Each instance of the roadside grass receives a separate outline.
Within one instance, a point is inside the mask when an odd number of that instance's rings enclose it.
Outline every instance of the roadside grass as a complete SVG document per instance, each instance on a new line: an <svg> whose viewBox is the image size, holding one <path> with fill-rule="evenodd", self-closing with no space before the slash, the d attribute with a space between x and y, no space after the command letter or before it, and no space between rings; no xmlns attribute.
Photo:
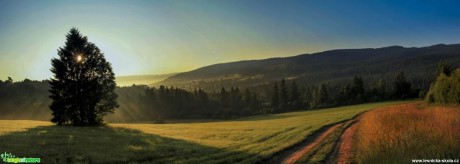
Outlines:
<svg viewBox="0 0 460 164"><path fill-rule="evenodd" d="M106 127L78 127L52 126L49 122L31 121L0 121L0 152L8 152L20 157L37 157L42 158L43 163L173 163L256 163L268 158L281 151L298 143L322 127L333 123L349 119L367 110L389 105L402 103L404 102L382 102L309 111L287 113L283 114L260 116L230 121L199 123L151 124L110 124Z"/></svg>
<svg viewBox="0 0 460 164"><path fill-rule="evenodd" d="M460 159L460 107L424 106L419 103L411 103L380 109L365 113L359 124L357 132L357 157L358 163L410 163L412 159Z"/></svg>

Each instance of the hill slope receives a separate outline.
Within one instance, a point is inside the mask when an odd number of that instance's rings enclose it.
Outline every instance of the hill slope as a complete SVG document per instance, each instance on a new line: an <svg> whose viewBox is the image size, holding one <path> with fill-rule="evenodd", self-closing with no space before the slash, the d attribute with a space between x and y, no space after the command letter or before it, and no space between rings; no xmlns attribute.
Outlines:
<svg viewBox="0 0 460 164"><path fill-rule="evenodd" d="M434 78L434 72L440 59L448 59L452 64L460 63L460 44L445 45L441 44L427 47L413 48L407 48L399 46L394 46L379 48L331 50L312 54L304 54L296 56L281 58L274 58L259 60L251 60L217 64L204 67L192 71L176 74L154 85L172 85L192 89L198 87L215 90L223 86L248 86L262 84L284 78L293 78L298 79L310 84L314 84L325 81L348 79L356 75L362 76L366 78L385 78L398 71L403 69L408 75L410 80L429 84Z"/></svg>
<svg viewBox="0 0 460 164"><path fill-rule="evenodd" d="M169 74L151 75L139 75L121 76L117 76L116 79L117 86L130 86L134 84L139 85L149 85L163 80L169 77L178 74L176 73L171 73Z"/></svg>

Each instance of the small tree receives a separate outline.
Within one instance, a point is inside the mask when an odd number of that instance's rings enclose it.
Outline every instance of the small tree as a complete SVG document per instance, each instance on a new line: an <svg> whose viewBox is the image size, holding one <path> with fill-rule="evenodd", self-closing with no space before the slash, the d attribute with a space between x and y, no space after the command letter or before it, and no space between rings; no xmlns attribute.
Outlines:
<svg viewBox="0 0 460 164"><path fill-rule="evenodd" d="M51 72L55 75L50 81L51 90L49 90L51 94L50 97L53 101L50 107L53 117L51 121L59 125L63 125L67 124L80 126L93 125L101 125L103 122L103 116L114 111L118 106L116 100L117 96L114 90L116 86L114 79L114 75L110 63L105 60L104 55L94 44L88 41L86 36L82 36L76 28L72 28L66 36L65 46L58 49L58 58L53 58Z"/></svg>

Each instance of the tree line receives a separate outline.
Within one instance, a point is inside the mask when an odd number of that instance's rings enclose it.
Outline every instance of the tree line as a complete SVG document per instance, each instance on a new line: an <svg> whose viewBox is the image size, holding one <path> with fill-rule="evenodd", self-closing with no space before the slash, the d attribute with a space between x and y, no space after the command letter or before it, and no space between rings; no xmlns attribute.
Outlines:
<svg viewBox="0 0 460 164"><path fill-rule="evenodd" d="M269 93L264 96L259 92L253 91L249 88L241 89L238 87L232 87L228 88L222 87L220 91L206 92L200 88L189 91L182 88L161 86L157 88L155 87L139 86L123 87L124 91L134 88L144 90L136 95L134 99L141 100L136 102L137 105L144 104L140 106L151 112L152 116L157 122L161 122L165 119L211 118L218 119L224 119L261 114L278 113L338 106L380 101L387 100L415 98L419 96L420 89L416 89L412 88L412 84L406 80L404 72L400 72L388 85L384 80L380 80L374 84L366 86L367 82L357 75L349 83L343 84L331 84L325 83L315 86L299 87L296 80L289 80L283 79L274 83ZM118 92L121 98L125 97L123 93ZM123 108L124 103L120 103ZM389 85L391 89L387 89Z"/></svg>
<svg viewBox="0 0 460 164"><path fill-rule="evenodd" d="M316 86L307 86L303 89L299 89L295 80L292 80L290 88L287 88L285 79L281 79L279 87L277 82L274 84L271 102L272 112L277 113L295 110L312 109L356 104L368 102L373 102L387 100L402 99L415 98L419 97L420 89L416 88L413 88L411 83L407 81L404 72L399 72L390 84L383 79L379 79L377 82L365 81L359 76L355 76L352 80L347 83L323 83Z"/></svg>
<svg viewBox="0 0 460 164"><path fill-rule="evenodd" d="M155 112L158 120L165 119L199 118L233 118L242 116L253 115L259 113L261 103L256 94L246 89L242 91L237 87L231 87L229 90L224 87L218 92L207 93L199 88L193 91L189 91L179 88L161 86L157 88L153 87L145 87L145 92L140 98L145 101L151 110Z"/></svg>
<svg viewBox="0 0 460 164"><path fill-rule="evenodd" d="M340 83L328 82L317 85L299 85L297 81L292 79L290 80L282 79L266 86L264 89L256 88L223 87L218 91L207 92L199 88L192 90L187 90L175 87L168 87L164 86L152 87L135 85L127 87L117 87L115 91L118 96L117 101L124 110L130 112L139 111L150 120L160 122L166 119L225 119L262 114L277 113L330 107L396 99L400 99L415 98L419 96L419 89L414 89L411 83L407 81L403 72L399 72L393 79L387 80L381 79L377 81L369 81L357 76L345 83ZM24 95L31 95L27 92L34 92L32 96L49 103L48 94L46 91L49 86L48 84L39 85L48 81L40 82L34 82L29 80L25 80L21 82L14 82L11 78L5 81L0 81L0 102L14 106L14 104L9 103L12 99L19 104ZM27 89L25 86L34 84L39 86L39 89Z"/></svg>

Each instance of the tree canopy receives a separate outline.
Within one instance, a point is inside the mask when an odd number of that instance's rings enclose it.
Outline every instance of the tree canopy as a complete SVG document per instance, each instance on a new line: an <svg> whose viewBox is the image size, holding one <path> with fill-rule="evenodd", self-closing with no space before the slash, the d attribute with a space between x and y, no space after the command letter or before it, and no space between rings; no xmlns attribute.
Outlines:
<svg viewBox="0 0 460 164"><path fill-rule="evenodd" d="M77 28L72 28L66 36L65 46L58 49L58 57L51 60L52 65L51 72L55 75L50 81L50 98L53 100L50 106L53 117L51 121L59 125L64 125L68 124L81 126L90 125L99 125L103 123L103 116L114 111L118 106L116 101L117 95L114 91L116 84L114 80L115 76L112 70L111 64L104 58L104 55L96 45L88 41L87 36L82 36Z"/></svg>

